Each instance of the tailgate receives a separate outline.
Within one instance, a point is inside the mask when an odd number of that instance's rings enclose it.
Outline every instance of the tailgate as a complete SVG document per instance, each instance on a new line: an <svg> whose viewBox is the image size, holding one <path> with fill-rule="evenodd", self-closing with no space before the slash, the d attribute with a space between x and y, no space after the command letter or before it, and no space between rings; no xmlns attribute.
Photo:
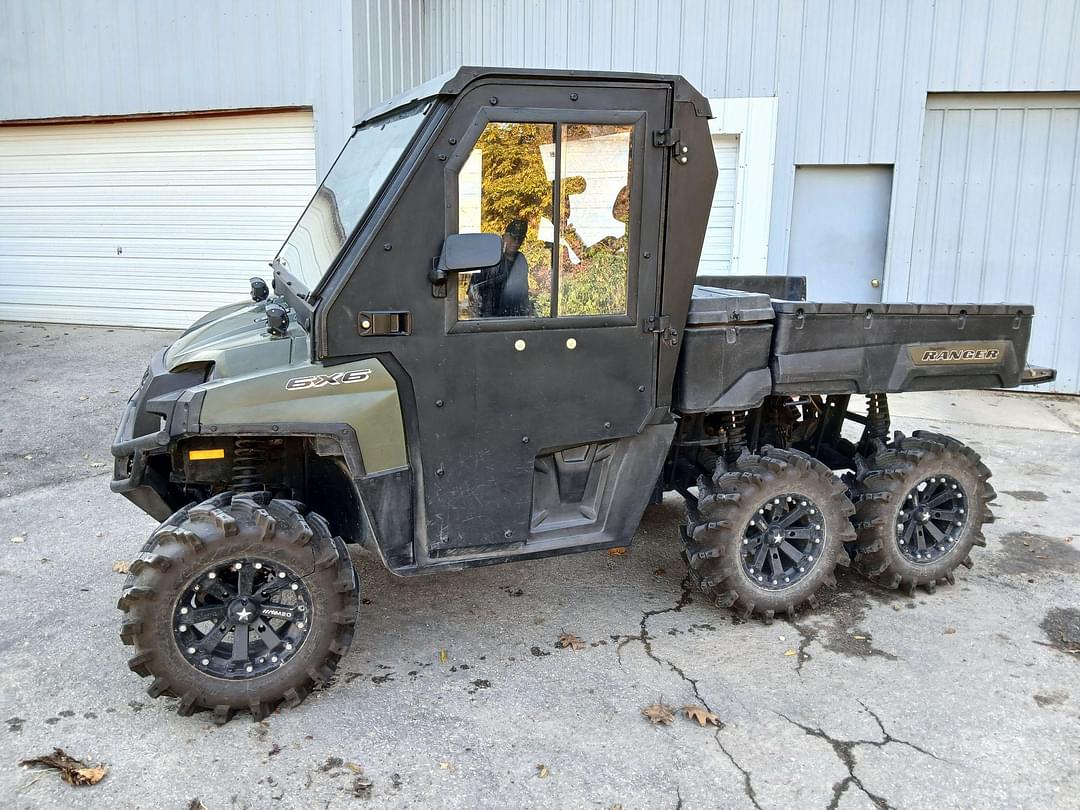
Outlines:
<svg viewBox="0 0 1080 810"><path fill-rule="evenodd" d="M865 304L774 301L775 320L772 368L775 393L859 393L976 388L1013 387L1022 384L1034 309L1029 305L985 304L976 305L910 304Z"/></svg>

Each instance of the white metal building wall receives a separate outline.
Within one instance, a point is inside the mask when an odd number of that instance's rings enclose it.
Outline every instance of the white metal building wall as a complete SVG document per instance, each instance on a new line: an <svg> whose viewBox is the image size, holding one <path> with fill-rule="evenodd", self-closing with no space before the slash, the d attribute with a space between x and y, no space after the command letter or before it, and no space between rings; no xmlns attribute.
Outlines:
<svg viewBox="0 0 1080 810"><path fill-rule="evenodd" d="M766 0L541 0L525 3L496 0L424 0L425 71L429 76L463 63L682 73L710 98L776 96L778 103L768 267L771 273L785 273L795 165L860 163L895 165L884 287L884 300L904 300L920 288L913 253L925 103L928 92L1080 91L1080 4L1074 0ZM1012 207L1015 201L1002 198L994 204Z"/></svg>
<svg viewBox="0 0 1080 810"><path fill-rule="evenodd" d="M1080 298L1080 94L941 94L928 97L923 143L922 171L916 215L911 298L922 300L1031 302L1037 313L1028 356L1059 369L1056 390L1080 391L1080 315L1075 307ZM1003 197L1016 200L1010 207L997 203Z"/></svg>
<svg viewBox="0 0 1080 810"><path fill-rule="evenodd" d="M208 310L246 297L249 277L268 274L268 264L314 191L315 151L310 111L261 114L165 118L107 123L56 124L0 127L0 319L171 327L185 327Z"/></svg>
<svg viewBox="0 0 1080 810"><path fill-rule="evenodd" d="M315 113L318 174L326 173L354 122L367 108L420 81L422 72L420 0L201 0L195 3L184 0L0 0L0 121L309 106Z"/></svg>

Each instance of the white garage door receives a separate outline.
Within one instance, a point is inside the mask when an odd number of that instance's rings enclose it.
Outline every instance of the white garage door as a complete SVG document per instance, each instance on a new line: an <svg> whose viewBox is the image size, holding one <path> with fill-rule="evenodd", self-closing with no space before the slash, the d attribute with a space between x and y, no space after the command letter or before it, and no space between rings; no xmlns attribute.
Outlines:
<svg viewBox="0 0 1080 810"><path fill-rule="evenodd" d="M739 140L737 136L714 134L712 138L718 169L718 176L698 272L702 274L724 274L730 272L733 249L736 191L736 173Z"/></svg>
<svg viewBox="0 0 1080 810"><path fill-rule="evenodd" d="M270 261L312 194L316 178L313 121L310 110L222 116L173 117L136 121L0 127L0 319L182 328L209 309L247 296L249 276L268 276Z"/></svg>

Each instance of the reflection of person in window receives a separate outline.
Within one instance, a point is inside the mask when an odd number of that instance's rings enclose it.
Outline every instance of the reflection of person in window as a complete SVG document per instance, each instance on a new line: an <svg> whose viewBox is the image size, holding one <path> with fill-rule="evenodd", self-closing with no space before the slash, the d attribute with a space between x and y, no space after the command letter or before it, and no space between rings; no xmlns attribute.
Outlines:
<svg viewBox="0 0 1080 810"><path fill-rule="evenodd" d="M508 223L502 238L503 253L499 263L473 274L469 282L468 293L472 308L477 317L500 317L523 316L528 314L528 264L520 249L526 237L527 223L521 219L515 219Z"/></svg>

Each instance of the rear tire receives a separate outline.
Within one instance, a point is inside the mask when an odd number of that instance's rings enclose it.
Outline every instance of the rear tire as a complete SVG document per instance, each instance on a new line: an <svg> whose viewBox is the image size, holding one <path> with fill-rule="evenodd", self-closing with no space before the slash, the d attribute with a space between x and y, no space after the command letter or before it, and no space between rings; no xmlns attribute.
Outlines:
<svg viewBox="0 0 1080 810"><path fill-rule="evenodd" d="M854 481L855 520L858 537L856 567L870 579L890 589L900 589L912 594L920 585L932 593L937 584L954 582L954 570L962 564L970 568L972 547L987 545L981 527L994 519L987 503L997 495L988 481L991 473L975 451L950 436L918 430L909 438L898 432L893 441L862 462Z"/></svg>
<svg viewBox="0 0 1080 810"><path fill-rule="evenodd" d="M224 493L197 505L186 507L160 525L133 564L117 608L124 612L121 641L136 648L128 666L140 676L152 678L149 695L179 697L178 713L186 715L205 709L213 711L215 722L226 723L237 710L248 709L255 720L262 720L283 701L297 706L314 687L326 684L352 641L359 601L358 579L343 541L331 536L326 520L294 501L270 498L266 493L247 495Z"/></svg>
<svg viewBox="0 0 1080 810"><path fill-rule="evenodd" d="M745 617L756 613L769 622L778 613L794 616L799 608L814 605L816 593L824 586L835 586L834 570L839 561L848 561L843 543L855 540L850 518L854 510L843 485L826 466L801 452L766 447L760 456L745 453L725 471L700 479L698 503L688 505L684 537L686 557L692 577L717 606L728 607Z"/></svg>

